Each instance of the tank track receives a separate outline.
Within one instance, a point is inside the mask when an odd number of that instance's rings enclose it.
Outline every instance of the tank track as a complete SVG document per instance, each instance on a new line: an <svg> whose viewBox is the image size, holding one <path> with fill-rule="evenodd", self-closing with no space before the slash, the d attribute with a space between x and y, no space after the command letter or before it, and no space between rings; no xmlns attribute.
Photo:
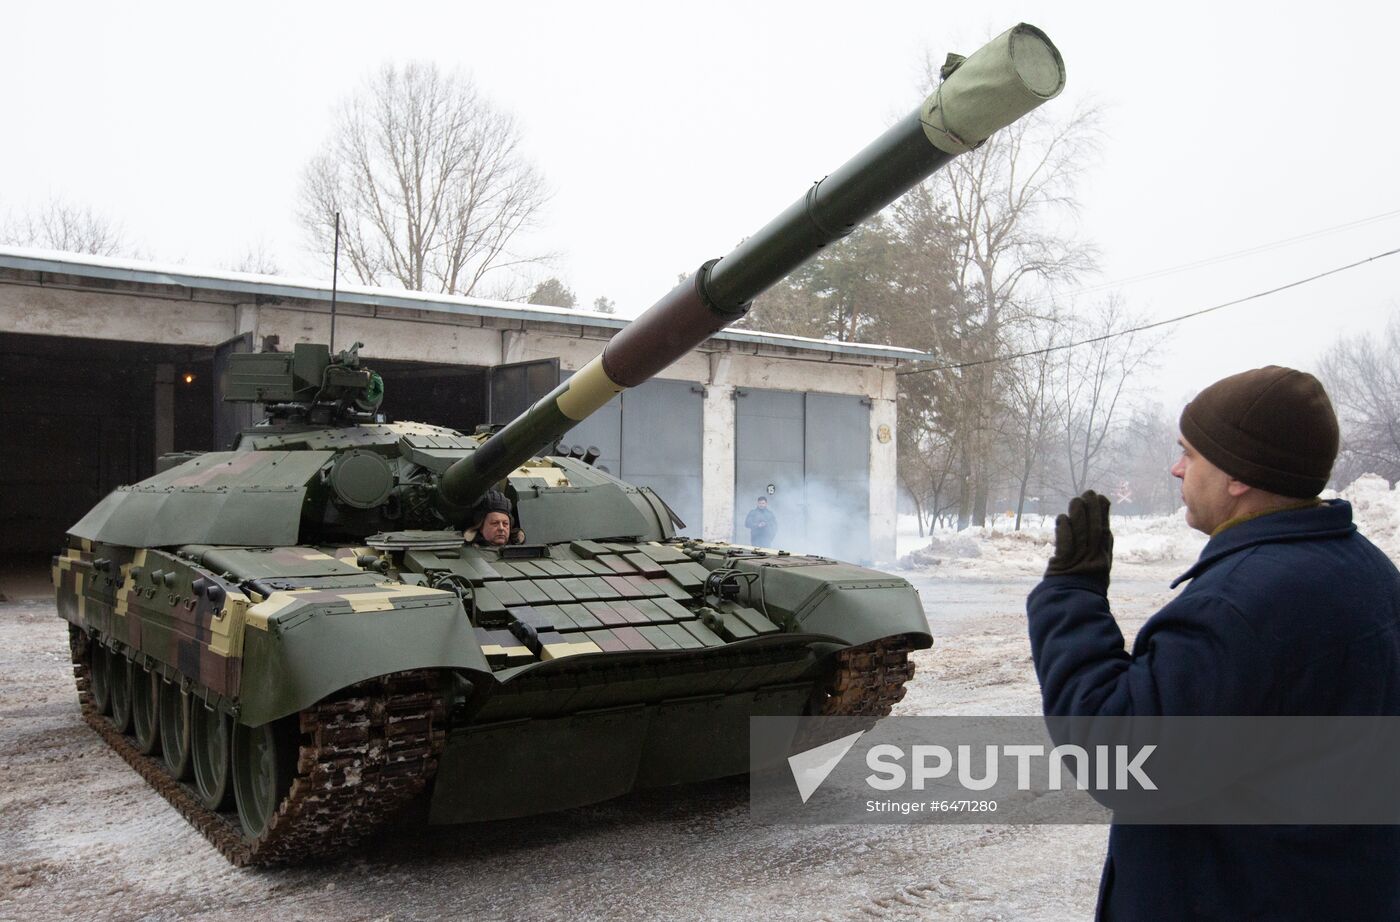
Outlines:
<svg viewBox="0 0 1400 922"><path fill-rule="evenodd" d="M893 636L842 650L835 654L836 666L824 689L826 696L818 713L822 716L844 716L883 717L889 714L893 705L905 696L905 683L913 678L915 667L908 657L914 646L908 636Z"/></svg>
<svg viewBox="0 0 1400 922"><path fill-rule="evenodd" d="M203 806L190 788L168 775L160 758L145 755L96 710L90 693L88 637L74 630L71 640L75 678L84 720L162 796L236 866L292 863L342 851L374 831L423 791L434 774L445 739L446 710L435 673L425 670L397 673L351 686L298 714L300 736L297 769L290 788L262 836L251 841L244 836L236 813L219 813Z"/></svg>

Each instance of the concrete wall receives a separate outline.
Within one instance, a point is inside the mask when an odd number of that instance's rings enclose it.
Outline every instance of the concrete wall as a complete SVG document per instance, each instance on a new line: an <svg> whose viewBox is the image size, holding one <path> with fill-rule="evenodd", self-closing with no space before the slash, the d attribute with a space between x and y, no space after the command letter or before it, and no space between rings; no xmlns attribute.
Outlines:
<svg viewBox="0 0 1400 922"><path fill-rule="evenodd" d="M872 399L870 438L870 530L874 559L892 560L895 549L895 362L889 359L714 340L664 371L661 377L699 382L705 387L702 452L704 479L703 533L709 538L726 541L733 532L735 456L734 391L739 387L858 395ZM326 342L330 333L328 306L321 302L272 299L272 304L238 293L194 291L186 288L46 279L42 286L17 277L0 276L0 332L9 332L211 347L248 331L256 344L275 335L284 350L297 342ZM365 357L421 362L487 366L558 356L562 370L576 370L603 350L610 330L558 322L496 318L393 307L348 304L337 310L336 345L342 348L357 340L365 342ZM888 427L888 440L880 440L881 426Z"/></svg>
<svg viewBox="0 0 1400 922"><path fill-rule="evenodd" d="M0 332L182 345L213 345L233 336L235 304L212 301L162 298L140 293L120 293L41 286L9 285L0 280Z"/></svg>

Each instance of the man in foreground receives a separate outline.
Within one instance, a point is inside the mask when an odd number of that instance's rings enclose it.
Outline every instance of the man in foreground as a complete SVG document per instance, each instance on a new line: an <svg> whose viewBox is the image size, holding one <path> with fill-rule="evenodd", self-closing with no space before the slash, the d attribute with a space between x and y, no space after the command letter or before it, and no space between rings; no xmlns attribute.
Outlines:
<svg viewBox="0 0 1400 922"><path fill-rule="evenodd" d="M1228 377L1208 387L1184 408L1180 421L1182 454L1171 473L1181 479L1188 525L1212 536L1195 564L1172 585L1191 584L1142 627L1129 654L1106 600L1113 552L1107 499L1090 492L1072 501L1069 515L1057 519L1055 550L1044 579L1027 600L1030 638L1046 716L1177 716L1400 715L1400 574L1386 556L1355 530L1348 502L1319 500L1338 450L1338 422L1321 384L1312 375L1272 365ZM1400 826L1186 826L1114 825L1097 903L1099 919L1400 919Z"/></svg>

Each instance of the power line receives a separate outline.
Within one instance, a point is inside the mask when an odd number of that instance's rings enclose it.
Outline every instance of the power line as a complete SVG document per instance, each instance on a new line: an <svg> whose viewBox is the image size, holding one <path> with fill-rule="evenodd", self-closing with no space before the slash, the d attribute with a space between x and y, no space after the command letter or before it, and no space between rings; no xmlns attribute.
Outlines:
<svg viewBox="0 0 1400 922"><path fill-rule="evenodd" d="M1126 277L1118 280L1092 285L1076 290L1074 294L1089 293L1128 284L1151 280L1248 256L1266 252L1282 247L1314 239L1338 232L1394 218L1400 215L1400 208L1332 226L1218 255Z"/></svg>
<svg viewBox="0 0 1400 922"><path fill-rule="evenodd" d="M1123 330L1064 344L981 360L898 371L897 375L909 375L948 370L957 370L1040 355L1095 343L1118 337L1177 323L1304 285L1400 253L1399 247L1342 266L1331 269L1269 289L1188 313Z"/></svg>

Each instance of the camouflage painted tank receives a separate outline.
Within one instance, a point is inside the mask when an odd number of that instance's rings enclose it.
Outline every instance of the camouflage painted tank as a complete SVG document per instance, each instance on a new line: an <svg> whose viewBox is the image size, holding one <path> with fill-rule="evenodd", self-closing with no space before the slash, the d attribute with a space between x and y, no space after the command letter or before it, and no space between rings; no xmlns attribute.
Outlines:
<svg viewBox="0 0 1400 922"><path fill-rule="evenodd" d="M341 849L359 840L414 798L427 795L429 822L452 823L522 816L594 802L633 790L745 772L750 715L888 713L914 671L907 654L932 642L918 597L905 580L833 560L678 538L662 498L610 476L579 458L541 453L623 389L640 384L740 316L754 297L955 156L1059 92L1064 72L1058 53L1040 31L1022 24L965 60L950 58L941 87L925 103L723 259L711 261L612 339L600 356L495 434L468 435L424 424L375 422L383 387L353 349L333 357L324 345L233 357L227 399L261 402L269 418L241 434L234 449L177 459L150 479L114 491L77 524L53 567L59 612L70 628L79 695L87 721L235 864L289 862ZM496 546L464 540L476 504L492 488L502 492L528 543Z"/></svg>

